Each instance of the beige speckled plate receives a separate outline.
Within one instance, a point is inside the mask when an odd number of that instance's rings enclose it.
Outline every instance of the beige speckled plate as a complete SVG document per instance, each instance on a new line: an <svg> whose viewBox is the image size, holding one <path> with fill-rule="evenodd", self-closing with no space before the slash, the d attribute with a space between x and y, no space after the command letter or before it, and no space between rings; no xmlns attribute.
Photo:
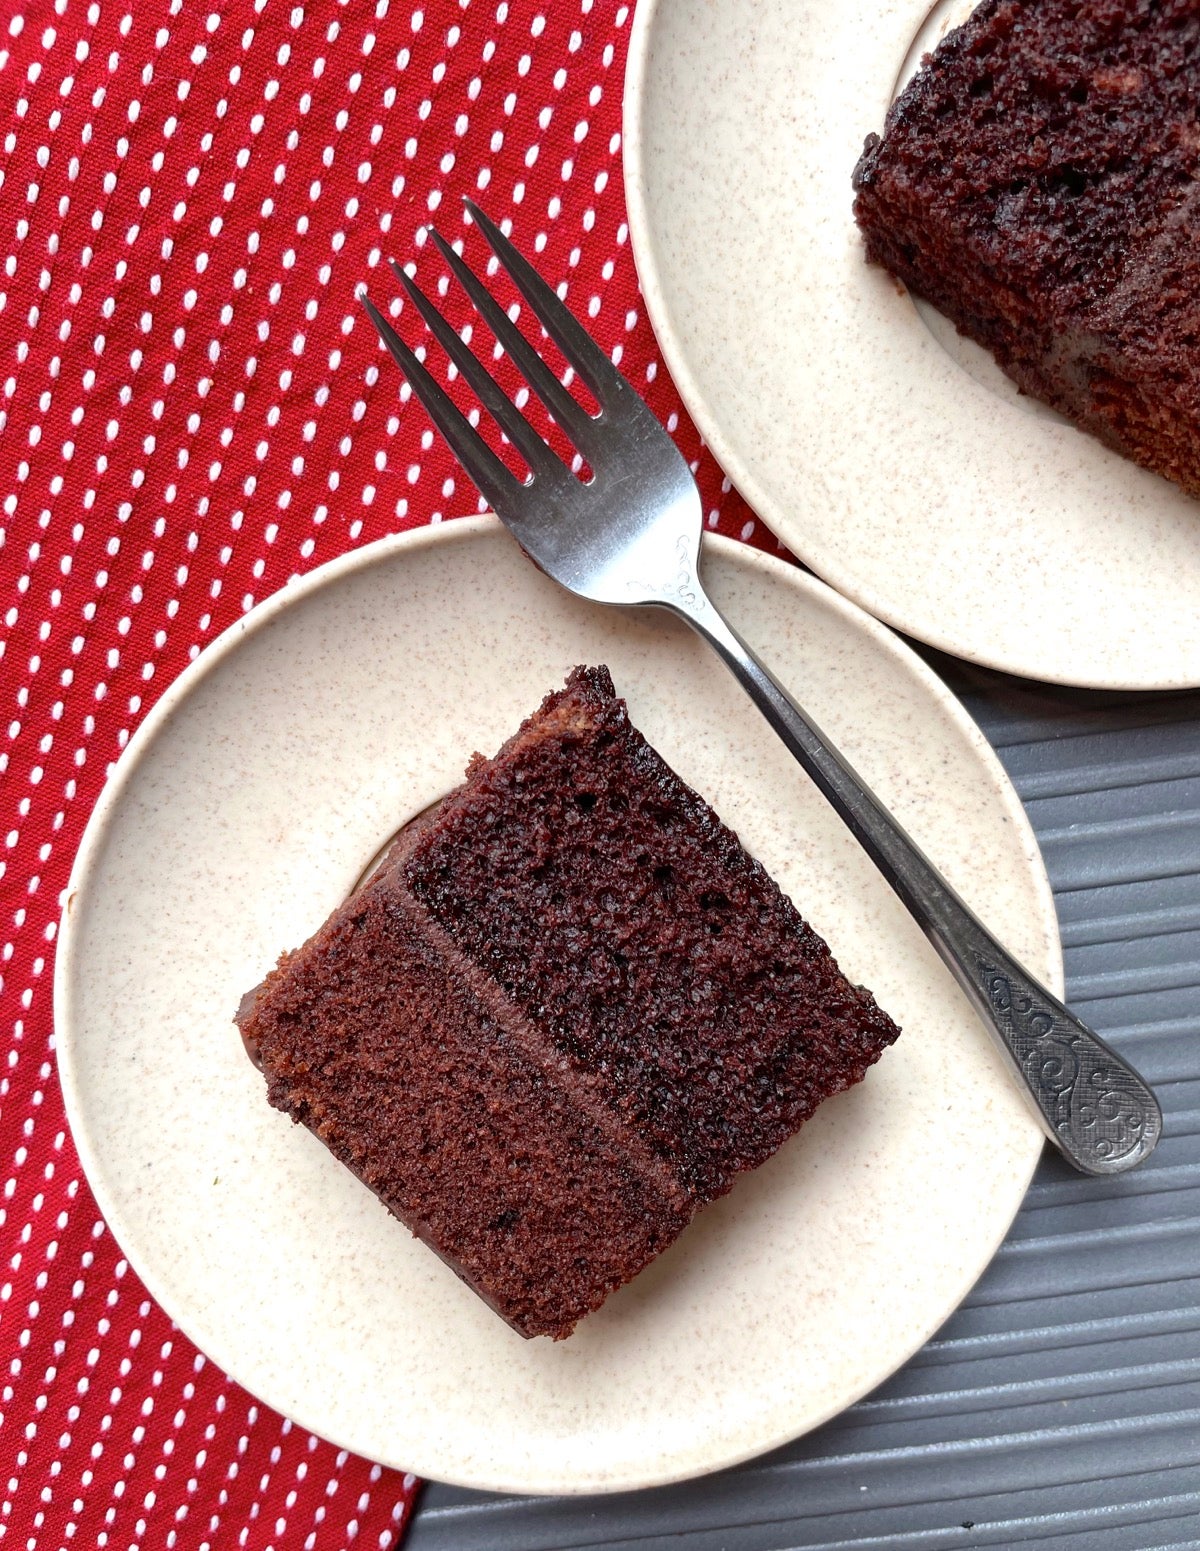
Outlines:
<svg viewBox="0 0 1200 1551"><path fill-rule="evenodd" d="M1042 1140L958 992L904 911L714 656L675 620L583 605L543 578L489 518L382 541L291 585L211 646L165 695L131 743L93 816L72 877L54 986L60 1070L73 1132L95 1194L121 1246L166 1310L211 1357L267 1402L342 1446L416 1472L488 1489L594 1491L663 1482L740 1460L817 1425L878 1383L937 1329L987 1263L1018 1208ZM305 1131L271 1109L231 1021L241 993L320 923L399 824L455 784L472 750L491 751L579 661L608 662L639 726L736 828L830 941L848 974L871 985L906 1033L858 1089L827 1104L796 1140L694 1224L667 1254L561 1345L516 1337ZM975 907L1055 989L1062 978L1051 895L1022 809L983 739L932 673L884 628L795 568L720 539L707 546L705 570L717 601L851 755Z"/></svg>
<svg viewBox="0 0 1200 1551"><path fill-rule="evenodd" d="M866 267L852 214L851 174L867 133L879 130L898 81L943 28L970 11L969 0L953 0L927 20L928 0L639 0L631 41L625 100L626 185L631 233L643 292L669 369L703 434L732 480L781 539L826 580L876 615L930 644L990 666L1043 679L1096 687L1169 688L1200 684L1200 505L1017 393L991 361L879 270Z"/></svg>

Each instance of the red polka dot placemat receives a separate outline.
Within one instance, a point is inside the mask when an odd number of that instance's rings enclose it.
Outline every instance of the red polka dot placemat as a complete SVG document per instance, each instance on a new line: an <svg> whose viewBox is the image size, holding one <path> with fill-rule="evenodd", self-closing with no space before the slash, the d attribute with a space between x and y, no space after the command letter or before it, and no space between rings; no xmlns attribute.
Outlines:
<svg viewBox="0 0 1200 1551"><path fill-rule="evenodd" d="M336 3L280 0L60 0L14 8L8 0L0 30L0 606L3 610L0 897L3 989L2 1168L0 1538L17 1547L389 1547L411 1515L416 1483L292 1427L203 1359L147 1295L99 1216L68 1135L54 1068L51 982L57 921L72 860L105 776L154 700L206 643L291 577L381 535L476 510L481 502L400 382L354 298L364 280L383 303L398 292L385 261L416 259L426 279L425 223L469 239L458 198L475 194L556 284L694 459L710 526L756 540L752 518L703 449L660 362L638 295L621 187L620 101L631 8L614 0Z"/></svg>

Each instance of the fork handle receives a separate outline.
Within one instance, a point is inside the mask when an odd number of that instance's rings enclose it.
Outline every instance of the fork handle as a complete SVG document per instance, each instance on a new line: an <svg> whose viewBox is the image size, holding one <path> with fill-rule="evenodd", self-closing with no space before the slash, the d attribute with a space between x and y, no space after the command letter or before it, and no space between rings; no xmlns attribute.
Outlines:
<svg viewBox="0 0 1200 1551"><path fill-rule="evenodd" d="M1162 1114L1151 1088L1128 1063L1028 973L991 934L835 748L790 697L697 585L667 605L714 647L796 759L801 763L913 916L994 1036L1011 1070L1028 1095L1046 1133L1075 1168L1089 1175L1112 1175L1133 1168L1151 1154L1161 1134Z"/></svg>

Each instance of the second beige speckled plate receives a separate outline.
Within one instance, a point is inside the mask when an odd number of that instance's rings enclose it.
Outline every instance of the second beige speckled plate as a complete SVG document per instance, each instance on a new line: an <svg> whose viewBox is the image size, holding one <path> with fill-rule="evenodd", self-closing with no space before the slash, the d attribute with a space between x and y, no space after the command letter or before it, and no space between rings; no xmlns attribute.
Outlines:
<svg viewBox="0 0 1200 1551"><path fill-rule="evenodd" d="M665 1482L746 1458L820 1423L877 1384L938 1328L988 1262L1017 1210L1043 1141L967 1005L907 914L714 656L674 619L587 606L546 581L491 519L475 519L382 542L325 567L271 599L210 647L164 696L131 743L95 811L72 876L55 972L57 1047L69 1118L88 1178L118 1241L155 1296L200 1347L257 1395L309 1428L380 1462L480 1488L591 1492ZM826 1104L796 1139L689 1228L675 1246L564 1343L522 1342L305 1132L271 1109L231 1020L242 992L319 925L397 826L456 783L472 750L493 751L577 662L608 662L639 726L736 829L830 942L849 976L869 984L905 1032L859 1088ZM1056 990L1061 977L1053 904L1029 826L994 756L947 690L890 632L795 568L720 539L706 545L705 572L717 602L841 744L975 908Z"/></svg>
<svg viewBox="0 0 1200 1551"><path fill-rule="evenodd" d="M873 613L920 640L986 665L1045 680L1109 688L1177 688L1200 684L1200 504L1016 392L992 360L880 270L867 267L852 211L851 175L867 133L879 131L897 84L943 29L971 10L970 0L950 0L931 15L928 0L639 0L631 40L625 99L626 192L638 275L667 365L702 433L731 479L780 538L822 577Z"/></svg>

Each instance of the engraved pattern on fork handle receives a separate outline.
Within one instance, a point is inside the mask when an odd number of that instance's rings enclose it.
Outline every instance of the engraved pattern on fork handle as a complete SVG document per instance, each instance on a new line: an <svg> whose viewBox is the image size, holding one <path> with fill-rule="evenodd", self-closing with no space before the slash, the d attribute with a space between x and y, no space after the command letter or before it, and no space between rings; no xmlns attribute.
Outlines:
<svg viewBox="0 0 1200 1551"><path fill-rule="evenodd" d="M1023 974L1017 975L977 948L973 956L982 978L991 1013L1011 1054L1018 1065L1055 1139L1084 1138L1093 1172L1118 1172L1135 1164L1153 1148L1158 1136L1157 1108L1149 1109L1145 1086L1108 1047Z"/></svg>
<svg viewBox="0 0 1200 1551"><path fill-rule="evenodd" d="M912 914L985 1023L1049 1137L1076 1168L1093 1176L1124 1172L1149 1157L1161 1135L1162 1114L1152 1090L1128 1063L1023 969L982 924L892 816L738 636L694 580L687 599L677 585L660 592L659 603L688 621L718 652L797 760L802 764Z"/></svg>

